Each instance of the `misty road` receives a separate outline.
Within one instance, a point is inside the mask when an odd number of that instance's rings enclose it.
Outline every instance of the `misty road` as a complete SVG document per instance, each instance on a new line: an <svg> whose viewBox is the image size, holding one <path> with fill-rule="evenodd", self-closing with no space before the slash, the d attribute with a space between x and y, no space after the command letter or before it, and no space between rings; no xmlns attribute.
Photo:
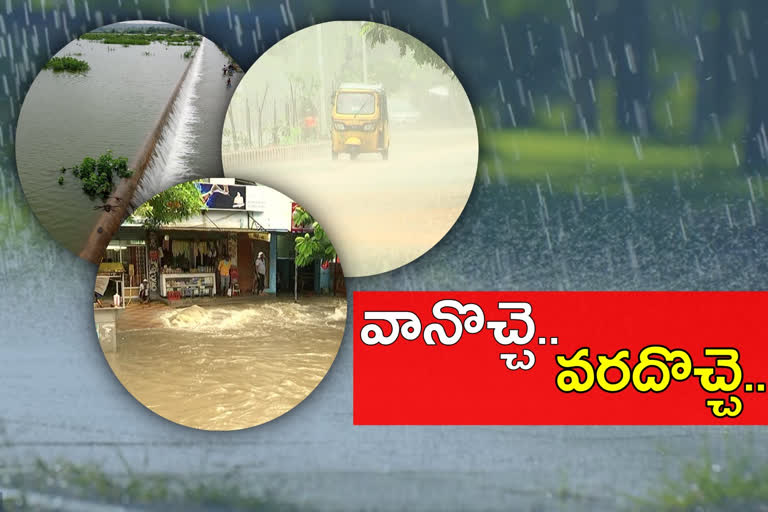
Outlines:
<svg viewBox="0 0 768 512"><path fill-rule="evenodd" d="M351 277L373 274L402 266L420 256L433 247L450 229L463 210L475 179L478 154L477 136L475 130L399 130L392 128L389 159L385 161L380 154L363 154L351 161L348 155L341 155L337 161L331 160L330 141L326 155L301 160L253 163L225 167L225 176L254 181L274 188L287 195L307 209L326 230L344 265L345 274ZM375 261L370 261L371 250L379 256Z"/></svg>

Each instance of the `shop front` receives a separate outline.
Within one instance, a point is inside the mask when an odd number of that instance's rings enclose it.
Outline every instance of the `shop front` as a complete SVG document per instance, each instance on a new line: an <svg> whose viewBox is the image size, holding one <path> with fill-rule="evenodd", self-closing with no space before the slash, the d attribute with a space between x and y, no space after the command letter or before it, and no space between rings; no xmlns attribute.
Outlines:
<svg viewBox="0 0 768 512"><path fill-rule="evenodd" d="M148 275L148 267L146 241L142 239L132 239L138 237L144 237L143 233L136 231L125 236L121 239L116 239L111 242L104 253L98 272L99 276L111 276L108 287L102 294L106 297L111 297L118 292L124 300L129 301L138 297L138 286Z"/></svg>
<svg viewBox="0 0 768 512"><path fill-rule="evenodd" d="M126 293L138 298L138 287L145 278L148 282L150 298L172 300L244 295L256 292L256 257L262 252L266 258L265 294L298 293L307 294L336 292L340 269L336 262L320 262L305 268L296 268L294 249L296 237L299 233L291 221L295 203L284 195L267 187L237 184L234 180L219 178L198 185L205 209L185 220L150 229L134 219L137 223L124 223L105 254L103 261L118 262L124 270ZM229 279L222 279L222 271Z"/></svg>
<svg viewBox="0 0 768 512"><path fill-rule="evenodd" d="M160 241L152 259L158 263L158 296L172 300L196 297L214 297L221 288L218 278L218 264L228 252L228 233L212 233L180 230L171 227L156 233Z"/></svg>
<svg viewBox="0 0 768 512"><path fill-rule="evenodd" d="M265 252L267 272L265 283L267 293L274 293L270 271L272 250L271 245L275 239L273 233L252 230L212 231L194 230L179 226L170 226L151 234L157 241L157 249L150 254L149 259L155 263L157 268L157 292L160 297L173 300L201 297L234 296L249 294L255 291L255 259L259 252ZM225 282L223 275L230 277Z"/></svg>

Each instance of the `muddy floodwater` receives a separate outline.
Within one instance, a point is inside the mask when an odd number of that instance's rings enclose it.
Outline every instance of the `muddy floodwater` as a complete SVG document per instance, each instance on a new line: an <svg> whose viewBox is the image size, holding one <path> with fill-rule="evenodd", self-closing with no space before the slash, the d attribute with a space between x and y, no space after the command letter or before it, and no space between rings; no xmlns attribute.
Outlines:
<svg viewBox="0 0 768 512"><path fill-rule="evenodd" d="M147 321L148 328L130 328L124 331L118 323L119 351L105 355L110 366L119 380L140 403L166 419L193 428L209 430L239 430L268 422L292 409L308 396L325 376L336 356L342 339L346 317L346 303L343 299L323 298L306 298L297 303L287 299L259 298L249 303L194 305L178 309L164 308L152 310ZM141 305L133 311L127 310L124 315L142 315Z"/></svg>

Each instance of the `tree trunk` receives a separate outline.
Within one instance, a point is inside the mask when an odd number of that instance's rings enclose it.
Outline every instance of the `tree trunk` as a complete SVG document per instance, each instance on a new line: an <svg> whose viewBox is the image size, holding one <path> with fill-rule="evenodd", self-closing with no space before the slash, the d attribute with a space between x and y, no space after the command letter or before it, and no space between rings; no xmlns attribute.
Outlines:
<svg viewBox="0 0 768 512"><path fill-rule="evenodd" d="M595 133L597 129L598 114L597 109L598 69L595 62L598 50L595 40L599 33L598 26L598 11L597 0L584 0L578 4L582 8L576 12L578 32L576 46L577 50L578 68L580 75L574 85L574 91L577 109L581 115L580 121L589 133Z"/></svg>
<svg viewBox="0 0 768 512"><path fill-rule="evenodd" d="M728 63L728 50L730 42L729 20L732 6L729 0L702 0L698 15L699 34L701 47L701 56L696 47L697 79L698 89L696 99L695 119L692 134L692 143L701 143L705 133L713 131L719 140L719 126L724 123L729 113L729 104L728 100L731 87L731 75ZM717 26L709 22L716 11Z"/></svg>
<svg viewBox="0 0 768 512"><path fill-rule="evenodd" d="M257 120L258 139L258 143L259 147L263 147L262 121L262 112L259 108Z"/></svg>
<svg viewBox="0 0 768 512"><path fill-rule="evenodd" d="M295 273L294 276L294 298L295 302L298 302L298 266L295 259L294 260Z"/></svg>
<svg viewBox="0 0 768 512"><path fill-rule="evenodd" d="M758 24L760 20L765 20L768 15L768 4L763 0L751 0L748 5L748 16L751 26L751 48L746 49L750 57L754 57L755 66L754 72L750 72L751 84L749 123L745 137L745 161L742 165L751 172L765 166L768 156L766 146L768 127L766 121L768 117L768 66L768 30Z"/></svg>
<svg viewBox="0 0 768 512"><path fill-rule="evenodd" d="M290 87L291 111L291 126L294 127L297 125L297 120L296 101L294 91L293 82L289 82Z"/></svg>
<svg viewBox="0 0 768 512"><path fill-rule="evenodd" d="M237 133L235 128L234 117L234 109L230 109L227 116L230 121L230 127L232 132L233 150L237 151L238 147L239 147L237 139Z"/></svg>
<svg viewBox="0 0 768 512"><path fill-rule="evenodd" d="M248 141L249 147L253 147L252 132L252 125L251 120L250 109L248 99L246 96L246 118L248 137Z"/></svg>
<svg viewBox="0 0 768 512"><path fill-rule="evenodd" d="M258 139L259 147L263 147L262 119L263 115L263 111L265 104L267 94L268 90L268 84L265 89L264 94L261 101L258 105Z"/></svg>
<svg viewBox="0 0 768 512"><path fill-rule="evenodd" d="M613 56L616 66L616 90L617 94L616 113L616 124L620 131L636 133L644 136L654 133L654 128L651 113L651 90L648 70L649 52L648 5L646 0L619 0L614 16L614 33Z"/></svg>

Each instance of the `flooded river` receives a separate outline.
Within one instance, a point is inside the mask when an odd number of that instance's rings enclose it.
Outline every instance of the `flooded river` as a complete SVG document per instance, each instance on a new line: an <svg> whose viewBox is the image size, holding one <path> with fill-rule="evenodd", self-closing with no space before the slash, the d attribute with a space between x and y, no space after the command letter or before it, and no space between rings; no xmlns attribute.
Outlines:
<svg viewBox="0 0 768 512"><path fill-rule="evenodd" d="M262 424L282 415L304 400L326 375L337 354L343 334L346 317L346 302L341 299L304 299L299 303L269 299L243 304L193 306L177 309L161 308L152 319L164 327L123 330L126 320L119 323L119 352L106 355L109 364L117 377L137 400L156 413L179 424L204 430L237 430ZM140 307L125 312L126 316L143 314Z"/></svg>
<svg viewBox="0 0 768 512"><path fill-rule="evenodd" d="M79 253L99 213L94 207L99 201L92 201L83 193L81 182L69 173L65 173L63 185L58 183L61 168L77 165L87 156L96 157L111 149L114 156L134 158L170 99L173 91L188 66L189 70L174 106L174 111L163 130L161 144L142 181L144 193L150 197L168 186L197 177L221 176L220 142L223 113L239 76L233 77L233 87L227 88L221 70L228 58L211 42L203 38L192 60L183 57L189 46L170 46L160 42L126 47L87 40L74 40L56 55L70 56L87 61L91 69L84 74L56 73L43 69L30 88L20 113L16 138L19 175L27 199L39 220L57 241L73 252ZM217 114L222 121L212 121Z"/></svg>

